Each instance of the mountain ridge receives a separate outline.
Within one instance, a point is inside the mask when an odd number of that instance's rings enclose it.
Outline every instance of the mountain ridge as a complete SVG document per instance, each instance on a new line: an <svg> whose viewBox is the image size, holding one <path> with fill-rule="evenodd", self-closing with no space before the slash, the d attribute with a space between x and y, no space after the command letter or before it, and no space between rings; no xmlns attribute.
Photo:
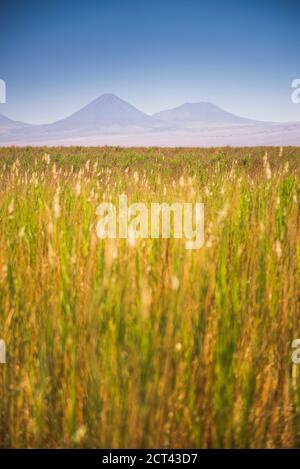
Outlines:
<svg viewBox="0 0 300 469"><path fill-rule="evenodd" d="M112 93L105 93L69 116L53 123L36 125L15 121L0 114L0 146L11 145L115 145L133 146L137 145L146 146L215 146L230 145L243 146L259 144L274 145L300 145L300 122L281 123L263 122L237 116L224 110L215 104L207 102L193 103L185 103L175 108L156 113L151 116L143 112Z"/></svg>
<svg viewBox="0 0 300 469"><path fill-rule="evenodd" d="M74 130L74 128L91 129L97 129L106 128L112 126L119 126L124 127L133 126L155 128L160 126L165 127L165 124L141 111L121 98L111 93L105 93L100 96L82 108L65 118L50 124L43 124L44 129L63 129Z"/></svg>
<svg viewBox="0 0 300 469"><path fill-rule="evenodd" d="M238 116L225 110L213 103L203 101L195 103L187 102L174 108L168 109L152 114L153 117L175 124L187 126L188 125L197 123L208 124L214 123L223 124L258 124L262 122L260 121Z"/></svg>

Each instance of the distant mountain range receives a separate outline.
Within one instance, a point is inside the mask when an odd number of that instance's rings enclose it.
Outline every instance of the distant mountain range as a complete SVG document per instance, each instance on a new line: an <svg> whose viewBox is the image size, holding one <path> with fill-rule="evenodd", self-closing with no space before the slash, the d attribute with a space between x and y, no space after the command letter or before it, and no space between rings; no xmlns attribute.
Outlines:
<svg viewBox="0 0 300 469"><path fill-rule="evenodd" d="M66 118L50 124L42 125L33 125L14 121L0 114L0 146L15 145L118 145L129 146L133 145L150 146L160 145L169 146L176 146L263 145L300 145L300 122L290 123L281 123L261 122L237 116L222 109L214 104L206 102L194 103L185 103L178 107L156 113L151 116L146 114L113 94L104 94L85 107Z"/></svg>

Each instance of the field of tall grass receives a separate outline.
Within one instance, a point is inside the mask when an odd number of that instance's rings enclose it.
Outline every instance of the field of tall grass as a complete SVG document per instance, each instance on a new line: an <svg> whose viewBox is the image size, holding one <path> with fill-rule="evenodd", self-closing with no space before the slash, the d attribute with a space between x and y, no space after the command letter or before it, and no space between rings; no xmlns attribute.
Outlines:
<svg viewBox="0 0 300 469"><path fill-rule="evenodd" d="M300 446L300 365L293 364L291 342L300 335L300 148L138 149L104 148L0 148L0 338L6 342L7 364L0 364L0 447L121 447L244 448ZM205 244L200 250L185 250L185 239L99 240L96 233L96 207L103 201L116 201L121 193L127 194L129 202L205 202Z"/></svg>

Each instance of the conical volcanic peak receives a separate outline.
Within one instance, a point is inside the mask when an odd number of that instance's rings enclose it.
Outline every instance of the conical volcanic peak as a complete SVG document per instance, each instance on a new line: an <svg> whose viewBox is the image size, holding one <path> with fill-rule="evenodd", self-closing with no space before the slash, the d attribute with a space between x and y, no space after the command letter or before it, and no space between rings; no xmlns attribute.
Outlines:
<svg viewBox="0 0 300 469"><path fill-rule="evenodd" d="M107 129L111 127L116 127L120 129L134 127L150 128L165 127L166 124L144 113L125 101L115 95L107 92L67 118L50 125L47 127L54 129L67 130L86 129L84 130Z"/></svg>

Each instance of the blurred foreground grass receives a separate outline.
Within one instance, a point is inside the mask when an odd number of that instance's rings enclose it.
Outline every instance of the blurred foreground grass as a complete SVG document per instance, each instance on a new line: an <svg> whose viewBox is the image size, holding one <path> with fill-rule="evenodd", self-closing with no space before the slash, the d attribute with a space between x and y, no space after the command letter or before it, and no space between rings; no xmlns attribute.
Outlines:
<svg viewBox="0 0 300 469"><path fill-rule="evenodd" d="M300 369L291 362L291 341L300 336L300 148L205 149L35 148L1 148L0 156L0 338L6 340L8 364L0 365L0 447L300 447ZM96 235L96 207L102 201L116 201L121 193L127 194L129 202L205 202L205 246L197 251L186 251L184 240L137 240L128 244L126 240L99 240Z"/></svg>

